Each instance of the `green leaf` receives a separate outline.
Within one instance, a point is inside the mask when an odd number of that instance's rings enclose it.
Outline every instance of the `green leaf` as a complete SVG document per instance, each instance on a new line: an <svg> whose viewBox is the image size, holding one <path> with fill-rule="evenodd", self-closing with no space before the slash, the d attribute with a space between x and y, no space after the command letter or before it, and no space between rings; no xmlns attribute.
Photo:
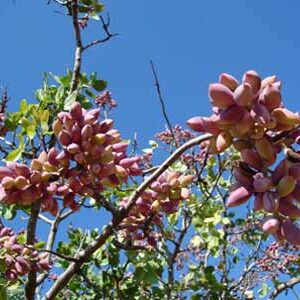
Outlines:
<svg viewBox="0 0 300 300"><path fill-rule="evenodd" d="M158 143L157 142L153 140L149 140L149 145L153 148L157 148L158 147Z"/></svg>
<svg viewBox="0 0 300 300"><path fill-rule="evenodd" d="M135 278L140 281L144 281L145 283L152 284L156 283L158 278L157 277L157 276L152 268L145 269L143 268L137 268L135 272Z"/></svg>
<svg viewBox="0 0 300 300"><path fill-rule="evenodd" d="M98 2L96 2L93 4L93 8L96 13L101 13L104 9L104 5Z"/></svg>
<svg viewBox="0 0 300 300"><path fill-rule="evenodd" d="M155 273L153 269L149 269L146 273L144 277L144 281L149 284L153 284L157 283L158 279L158 277L156 273Z"/></svg>
<svg viewBox="0 0 300 300"><path fill-rule="evenodd" d="M261 287L258 292L259 296L259 298L263 298L267 296L269 289L269 287L264 281L261 285Z"/></svg>
<svg viewBox="0 0 300 300"><path fill-rule="evenodd" d="M76 101L77 97L77 91L74 91L65 99L64 104L64 110L69 110L72 104Z"/></svg>
<svg viewBox="0 0 300 300"><path fill-rule="evenodd" d="M79 12L82 13L88 13L89 12L89 8L85 6L79 6Z"/></svg>
<svg viewBox="0 0 300 300"><path fill-rule="evenodd" d="M171 225L175 225L177 223L179 215L178 211L177 213L170 214L168 217L168 220Z"/></svg>
<svg viewBox="0 0 300 300"><path fill-rule="evenodd" d="M240 260L238 256L234 256L232 260L234 264L237 264Z"/></svg>
<svg viewBox="0 0 300 300"><path fill-rule="evenodd" d="M92 1L90 0L81 0L82 3L88 6L92 4Z"/></svg>
<svg viewBox="0 0 300 300"><path fill-rule="evenodd" d="M231 223L230 219L228 217L224 217L221 221L222 224L227 225Z"/></svg>
<svg viewBox="0 0 300 300"><path fill-rule="evenodd" d="M65 89L64 91L64 86L61 84L58 88L55 96L55 100L57 104L60 104L62 99L64 95Z"/></svg>
<svg viewBox="0 0 300 300"><path fill-rule="evenodd" d="M26 242L26 235L25 234L21 234L17 236L17 240L19 244L25 244Z"/></svg>
<svg viewBox="0 0 300 300"><path fill-rule="evenodd" d="M48 132L49 128L48 124L49 118L49 110L45 110L45 112L44 110L41 116L41 122L42 134L46 134L44 133Z"/></svg>
<svg viewBox="0 0 300 300"><path fill-rule="evenodd" d="M105 89L107 85L107 82L103 80L93 80L92 82L92 86L95 90L99 92Z"/></svg>
<svg viewBox="0 0 300 300"><path fill-rule="evenodd" d="M23 152L25 148L24 141L23 143L23 139L24 138L20 137L19 144L18 148L17 148L8 154L5 159L7 161L16 161L21 157Z"/></svg>
<svg viewBox="0 0 300 300"><path fill-rule="evenodd" d="M45 241L40 241L34 244L34 248L38 249L42 249L45 245Z"/></svg>
<svg viewBox="0 0 300 300"><path fill-rule="evenodd" d="M186 164L182 163L181 161L179 161L175 162L172 166L172 169L175 171L182 172L184 172L188 169L187 168Z"/></svg>
<svg viewBox="0 0 300 300"><path fill-rule="evenodd" d="M195 236L191 239L191 240L190 242L192 246L196 247L200 247L204 243L202 239L199 235Z"/></svg>
<svg viewBox="0 0 300 300"><path fill-rule="evenodd" d="M25 132L26 130L26 133L30 139L31 140L35 137L36 131L36 127L33 123L32 125L27 126Z"/></svg>
<svg viewBox="0 0 300 300"><path fill-rule="evenodd" d="M20 106L19 111L23 114L25 114L27 111L27 107L28 107L26 99L22 99L20 102Z"/></svg>
<svg viewBox="0 0 300 300"><path fill-rule="evenodd" d="M2 204L0 204L0 215L6 219L6 220L10 220L14 218L16 214L16 212L15 205L9 205L9 206Z"/></svg>
<svg viewBox="0 0 300 300"><path fill-rule="evenodd" d="M0 270L1 272L5 272L6 270L6 264L5 259L1 259L0 262Z"/></svg>
<svg viewBox="0 0 300 300"><path fill-rule="evenodd" d="M5 159L7 161L16 161L21 157L23 149L19 147L18 148L14 150L7 155Z"/></svg>
<svg viewBox="0 0 300 300"><path fill-rule="evenodd" d="M69 71L68 74L66 76L58 77L57 81L65 87L63 88L68 88L70 86L71 78L71 74Z"/></svg>
<svg viewBox="0 0 300 300"><path fill-rule="evenodd" d="M6 300L8 299L8 295L7 294L6 289L5 287L1 285L0 288L0 300Z"/></svg>

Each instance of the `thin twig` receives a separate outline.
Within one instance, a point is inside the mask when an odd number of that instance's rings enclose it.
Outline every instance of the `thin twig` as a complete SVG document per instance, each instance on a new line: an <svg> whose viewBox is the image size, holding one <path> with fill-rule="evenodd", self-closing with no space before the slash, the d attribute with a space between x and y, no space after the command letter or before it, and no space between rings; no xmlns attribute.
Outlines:
<svg viewBox="0 0 300 300"><path fill-rule="evenodd" d="M99 44L104 43L108 41L113 37L117 36L119 34L115 33L117 34L111 34L108 36L102 39L95 40L89 43L85 46L83 47L82 51L84 51L90 48L91 47L92 47Z"/></svg>
<svg viewBox="0 0 300 300"><path fill-rule="evenodd" d="M60 5L63 5L64 6L70 3L70 1L68 0L63 1L61 0L52 0L52 2L53 1ZM51 0L47 0L49 1L46 3L48 4L52 3L51 2Z"/></svg>
<svg viewBox="0 0 300 300"><path fill-rule="evenodd" d="M30 245L23 245L27 248L31 250L40 252L44 252L55 255L56 256L65 260L72 262L77 262L76 258L65 255L51 250L43 249L37 249L33 247Z"/></svg>
<svg viewBox="0 0 300 300"><path fill-rule="evenodd" d="M153 173L154 171L158 169L159 166L154 166L148 169L144 170L143 171L143 176L149 174L149 173Z"/></svg>
<svg viewBox="0 0 300 300"><path fill-rule="evenodd" d="M179 144L177 140L173 131L173 128L167 114L165 105L164 100L162 96L161 90L157 74L153 61L150 58L150 63L151 67L155 82L154 84L156 88L158 96L161 106L163 115L173 139L176 147L178 148L179 146Z"/></svg>

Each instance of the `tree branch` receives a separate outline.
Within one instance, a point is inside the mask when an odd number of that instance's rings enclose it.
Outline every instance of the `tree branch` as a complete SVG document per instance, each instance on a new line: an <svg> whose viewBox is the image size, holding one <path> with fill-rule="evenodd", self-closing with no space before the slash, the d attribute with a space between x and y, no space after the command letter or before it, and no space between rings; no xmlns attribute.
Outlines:
<svg viewBox="0 0 300 300"><path fill-rule="evenodd" d="M106 37L105 38L96 40L91 42L85 46L83 47L82 51L84 51L98 44L107 42L108 41L112 38L118 35L118 33L113 34L109 31L110 19L109 15L107 16L108 20L107 23L102 16L100 16L101 24L102 22L102 27L106 35Z"/></svg>
<svg viewBox="0 0 300 300"><path fill-rule="evenodd" d="M74 211L71 210L67 212L64 214L62 214L63 210L62 208L54 221L51 221L51 225L48 236L46 247L46 252L47 252L51 253L52 251L55 240L57 233L58 227L61 221L62 221L74 212ZM48 274L46 273L42 274L40 274L37 279L37 286L39 285L47 278ZM50 257L49 255L49 259L50 261Z"/></svg>
<svg viewBox="0 0 300 300"><path fill-rule="evenodd" d="M41 214L40 215L39 213L38 218L42 220L46 223L50 225L54 224L53 223L53 221L49 219L45 216Z"/></svg>
<svg viewBox="0 0 300 300"><path fill-rule="evenodd" d="M76 90L77 89L80 73L81 68L82 52L83 48L82 44L81 33L78 21L78 0L73 0L72 4L71 5L71 11L73 22L73 26L75 35L76 45L75 56L75 60L72 77L70 90L69 93L70 94Z"/></svg>
<svg viewBox="0 0 300 300"><path fill-rule="evenodd" d="M153 61L150 58L150 63L151 67L155 82L154 84L156 88L158 96L161 106L163 115L166 122L169 130L171 134L174 141L175 146L178 148L179 146L178 141L177 141L175 136L173 130L171 123L166 112L166 109L162 95L160 85L158 79L158 78Z"/></svg>
<svg viewBox="0 0 300 300"><path fill-rule="evenodd" d="M32 206L29 221L27 227L27 234L26 243L29 245L33 245L35 242L36 225L41 205L41 201L36 201ZM26 300L34 300L35 296L36 283L37 273L34 271L30 271L28 275L28 280L25 286L25 290Z"/></svg>
<svg viewBox="0 0 300 300"><path fill-rule="evenodd" d="M66 286L73 276L75 274L76 274L84 262L86 262L95 251L104 245L107 240L113 233L117 228L122 221L126 218L129 212L136 202L144 190L148 188L151 184L153 182L173 164L184 152L190 148L210 139L213 136L210 134L204 134L193 139L187 142L180 147L162 163L160 167L139 186L131 195L125 207L126 208L121 209L118 214L114 215L109 225L105 227L102 233L97 237L95 241L91 243L88 247L76 255L77 263L71 263L67 269L60 275L52 287L48 291L45 296L45 299L49 300L51 299L55 299L56 295Z"/></svg>
<svg viewBox="0 0 300 300"><path fill-rule="evenodd" d="M183 221L182 229L180 233L177 241L174 241L175 245L174 251L171 255L168 260L168 276L167 295L167 299L171 299L171 295L173 287L174 281L174 264L176 261L177 256L180 250L181 245L184 238L190 225L191 225L191 220L186 220L186 215Z"/></svg>
<svg viewBox="0 0 300 300"><path fill-rule="evenodd" d="M300 283L300 277L294 277L287 281L287 282L279 284L274 290L271 295L269 299L269 300L273 300L281 293L289 289L292 289L296 284Z"/></svg>

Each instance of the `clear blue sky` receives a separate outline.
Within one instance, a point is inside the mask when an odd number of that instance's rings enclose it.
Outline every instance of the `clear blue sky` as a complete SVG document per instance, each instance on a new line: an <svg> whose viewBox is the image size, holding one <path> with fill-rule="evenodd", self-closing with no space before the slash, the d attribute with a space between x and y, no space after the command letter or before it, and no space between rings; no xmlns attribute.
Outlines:
<svg viewBox="0 0 300 300"><path fill-rule="evenodd" d="M194 0L178 1L166 0L160 1L123 0L119 1L107 1L107 9L111 16L111 31L121 34L106 45L96 47L85 54L83 68L86 72L97 71L101 78L109 81L109 88L120 105L115 113L116 123L124 138L132 138L134 131L138 132L140 142L145 144L153 135L165 127L156 95L149 63L151 57L155 62L171 122L184 125L186 120L195 115L210 114L210 106L207 97L207 87L210 82L216 81L219 73L228 72L240 78L247 69L255 69L263 76L276 74L283 82L284 101L289 108L299 111L300 47L300 0L279 1L265 0L254 0L208 1ZM41 86L43 72L50 71L56 74L63 74L67 67L72 67L74 43L70 20L54 11L59 7L46 5L46 0L1 0L0 13L0 34L1 38L0 63L0 85L7 86L12 97L11 110L15 108L19 100L24 97L29 101L34 101L34 91ZM86 31L86 42L96 38L101 34L101 30L91 24Z"/></svg>
<svg viewBox="0 0 300 300"><path fill-rule="evenodd" d="M197 114L208 114L210 107L207 97L207 87L210 82L216 81L219 73L227 72L239 77L248 69L257 69L261 75L277 74L284 82L283 89L286 104L293 109L298 109L297 101L300 70L300 21L299 14L300 4L298 0L280 1L262 0L200 1L196 0L176 1L167 0L161 1L156 0L150 1L130 0L132 1L107 1L107 9L111 15L112 23L111 30L121 35L103 46L95 47L85 55L83 69L88 72L96 70L101 77L109 82L109 87L118 101L119 107L116 113L117 124L125 136L131 137L135 130L144 142L164 126L164 121L160 112L148 59L153 58L156 65L167 107L172 123L184 124L186 119ZM58 6L46 6L46 0L1 0L0 19L1 52L0 61L0 84L8 86L14 105L23 97L33 101L33 91L41 85L43 72L48 71L62 75L67 67L72 67L73 39L70 20L54 11ZM98 27L88 26L86 41L95 38L102 32Z"/></svg>

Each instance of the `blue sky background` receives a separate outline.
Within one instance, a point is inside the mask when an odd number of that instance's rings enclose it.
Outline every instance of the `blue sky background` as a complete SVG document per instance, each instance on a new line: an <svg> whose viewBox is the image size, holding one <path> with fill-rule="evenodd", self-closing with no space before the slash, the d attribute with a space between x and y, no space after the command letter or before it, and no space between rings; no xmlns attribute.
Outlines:
<svg viewBox="0 0 300 300"><path fill-rule="evenodd" d="M164 129L164 122L153 83L153 79L148 59L153 59L156 66L171 123L184 125L186 120L192 116L210 114L210 106L207 96L207 88L209 83L217 81L219 73L226 72L240 78L246 70L255 69L263 76L276 74L283 82L283 94L286 107L299 111L300 47L300 20L299 16L300 4L299 0L280 1L262 0L201 1L197 0L175 1L170 0L158 1L124 0L122 1L107 1L106 5L111 17L111 31L121 34L107 44L93 48L84 55L83 70L87 72L97 71L101 78L108 81L110 90L118 102L118 108L114 113L117 127L121 130L123 137L132 138L134 131L138 133L140 143L145 146L155 133ZM10 109L15 110L20 99L25 98L30 102L34 102L34 91L41 86L43 73L50 71L61 76L68 67L72 68L74 44L71 24L69 19L54 11L60 7L47 5L45 0L3 0L0 7L0 35L1 39L0 60L0 85L7 86L11 97ZM99 27L91 23L86 31L84 40L88 42L99 37L102 33ZM89 218L89 227L100 221ZM80 219L86 220L87 216Z"/></svg>

